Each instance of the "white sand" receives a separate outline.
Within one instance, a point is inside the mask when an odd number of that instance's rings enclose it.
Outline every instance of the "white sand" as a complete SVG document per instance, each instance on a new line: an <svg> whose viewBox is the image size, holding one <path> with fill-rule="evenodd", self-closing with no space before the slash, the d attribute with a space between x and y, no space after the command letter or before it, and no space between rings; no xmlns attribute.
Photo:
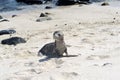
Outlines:
<svg viewBox="0 0 120 80"><path fill-rule="evenodd" d="M55 9L45 10L39 10L39 9L24 11L19 11L15 13L11 12L3 13L1 13L3 17L7 18L11 22L1 22L0 25L0 30L5 29L14 28L17 32L18 33L11 35L13 36L17 36L25 38L28 42L24 44L19 44L16 46L0 45L0 80L120 80L120 25L120 9L118 8L114 8L109 6L103 7L94 5L90 5L79 7L78 5L74 5L74 6L63 7L59 7ZM68 53L71 55L80 55L77 57L67 57L56 59L58 58L53 58L47 61L40 62L38 61L46 57L42 56L44 57L37 57L37 53L41 47L45 44L53 41L52 37L52 33L56 30L61 30L64 32L65 36L65 41L68 46ZM48 15L53 19L49 21L37 22L36 21L36 20L39 16L41 12L48 12L52 14ZM0 41L4 39L9 38L9 35L2 35L4 36L0 36ZM14 13L15 14L19 16L17 16L13 18L11 17ZM118 14L115 13L117 12Z"/></svg>

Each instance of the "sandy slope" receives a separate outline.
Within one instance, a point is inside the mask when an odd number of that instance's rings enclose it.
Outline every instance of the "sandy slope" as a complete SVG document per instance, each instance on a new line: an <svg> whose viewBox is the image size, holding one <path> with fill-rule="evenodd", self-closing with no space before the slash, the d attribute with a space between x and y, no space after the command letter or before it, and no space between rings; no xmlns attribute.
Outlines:
<svg viewBox="0 0 120 80"><path fill-rule="evenodd" d="M3 17L7 18L11 22L1 22L0 25L0 30L5 29L11 28L15 29L18 33L11 35L13 36L17 36L25 38L27 41L27 43L14 46L0 45L0 80L55 80L119 80L120 78L119 73L120 75L120 37L120 8L104 7L92 5L91 5L79 7L78 5L74 5L74 6L63 7L59 7L55 9L47 10L42 10L36 9L32 11L27 11L23 13L22 11L16 12L18 13L1 13ZM56 59L58 58L54 58L40 62L40 61L44 59L46 57L37 57L37 53L40 48L45 44L53 41L52 37L52 33L56 30L61 30L64 32L65 36L65 41L68 47L68 50L69 54L74 55L80 55L77 57L71 57L67 58L67 57ZM36 21L36 20L39 16L41 12L48 12L52 14L48 15L53 19L49 21L37 22ZM2 35L4 36L0 36L0 42L3 38L4 39L9 37L9 35ZM19 15L13 18L11 16L14 14Z"/></svg>

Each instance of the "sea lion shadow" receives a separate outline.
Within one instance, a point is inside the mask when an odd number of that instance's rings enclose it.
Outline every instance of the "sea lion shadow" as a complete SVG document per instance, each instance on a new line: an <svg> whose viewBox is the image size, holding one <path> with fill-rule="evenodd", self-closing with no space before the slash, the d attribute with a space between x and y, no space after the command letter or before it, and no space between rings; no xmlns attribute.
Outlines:
<svg viewBox="0 0 120 80"><path fill-rule="evenodd" d="M39 60L39 62L44 62L49 60L53 58L58 58L71 57L78 57L80 55L66 55L62 56L47 56L44 58Z"/></svg>
<svg viewBox="0 0 120 80"><path fill-rule="evenodd" d="M45 57L45 58L39 60L39 62L42 62L50 60L50 58L49 57Z"/></svg>

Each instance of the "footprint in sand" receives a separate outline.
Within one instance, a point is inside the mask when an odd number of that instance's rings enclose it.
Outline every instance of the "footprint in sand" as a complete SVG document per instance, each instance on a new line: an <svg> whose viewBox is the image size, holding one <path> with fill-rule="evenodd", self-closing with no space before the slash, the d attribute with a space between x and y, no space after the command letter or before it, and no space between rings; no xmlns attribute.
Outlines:
<svg viewBox="0 0 120 80"><path fill-rule="evenodd" d="M80 76L79 75L78 73L74 72L63 72L62 75L65 80L71 80L78 79L76 77Z"/></svg>
<svg viewBox="0 0 120 80"><path fill-rule="evenodd" d="M58 65L62 64L63 63L65 62L61 59L55 59L55 63Z"/></svg>
<svg viewBox="0 0 120 80"><path fill-rule="evenodd" d="M112 65L112 63L105 63L101 66L108 66Z"/></svg>
<svg viewBox="0 0 120 80"><path fill-rule="evenodd" d="M111 57L108 55L91 55L89 56L85 59L89 60L93 60L102 59L106 59Z"/></svg>
<svg viewBox="0 0 120 80"><path fill-rule="evenodd" d="M31 76L34 75L42 73L42 70L37 68L33 69L35 68L30 68L32 69L22 70L24 71L15 72L14 74L18 76L31 75Z"/></svg>
<svg viewBox="0 0 120 80"><path fill-rule="evenodd" d="M64 63L65 62L61 59L55 59L56 68L60 68L62 66L60 65Z"/></svg>
<svg viewBox="0 0 120 80"><path fill-rule="evenodd" d="M29 77L23 76L25 77L21 76L22 77L10 77L4 80L31 80L31 77Z"/></svg>
<svg viewBox="0 0 120 80"><path fill-rule="evenodd" d="M79 74L75 72L62 72L55 75L51 76L50 75L50 80L78 80L79 78L78 79L79 75Z"/></svg>

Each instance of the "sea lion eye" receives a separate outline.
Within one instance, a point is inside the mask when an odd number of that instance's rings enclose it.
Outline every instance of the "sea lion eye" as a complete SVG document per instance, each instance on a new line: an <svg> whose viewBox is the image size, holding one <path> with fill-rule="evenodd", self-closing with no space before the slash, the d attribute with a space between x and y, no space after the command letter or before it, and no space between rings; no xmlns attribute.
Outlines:
<svg viewBox="0 0 120 80"><path fill-rule="evenodd" d="M61 35L62 34L58 34L59 38Z"/></svg>

